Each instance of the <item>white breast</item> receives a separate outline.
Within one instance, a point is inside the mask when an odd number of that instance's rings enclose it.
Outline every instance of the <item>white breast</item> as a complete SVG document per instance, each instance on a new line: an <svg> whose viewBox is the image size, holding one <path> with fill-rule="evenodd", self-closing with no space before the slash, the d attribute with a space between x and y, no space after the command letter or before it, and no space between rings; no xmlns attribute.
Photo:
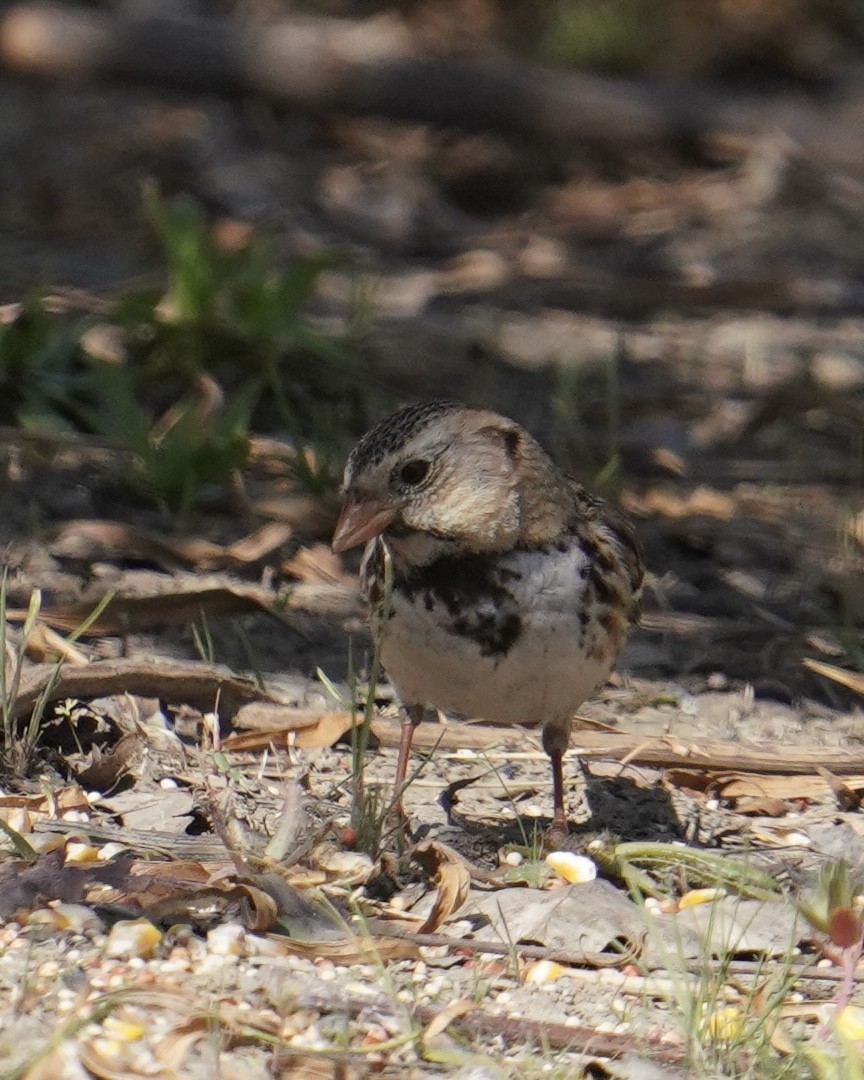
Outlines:
<svg viewBox="0 0 864 1080"><path fill-rule="evenodd" d="M383 662L404 704L423 704L500 723L534 723L567 719L608 675L615 657L602 650L603 659L588 657L592 636L603 632L593 619L584 619L587 575L585 553L574 543L564 551L518 552L500 559L503 570L514 573L507 586L515 600L522 629L506 653L484 655L483 647L470 637L453 631L456 615L438 602L430 612L421 594L411 599L394 591L391 616L384 633L382 652ZM489 597L478 601L479 608L494 616L495 605Z"/></svg>

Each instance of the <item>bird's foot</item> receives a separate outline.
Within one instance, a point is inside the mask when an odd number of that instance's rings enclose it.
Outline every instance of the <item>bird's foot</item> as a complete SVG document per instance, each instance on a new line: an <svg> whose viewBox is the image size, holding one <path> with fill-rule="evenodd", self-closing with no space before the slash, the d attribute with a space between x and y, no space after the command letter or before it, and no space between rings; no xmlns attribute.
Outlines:
<svg viewBox="0 0 864 1080"><path fill-rule="evenodd" d="M556 814L550 826L545 832L543 836L544 846L550 850L556 850L562 847L566 842L569 836L569 830L567 822L563 815L560 817Z"/></svg>

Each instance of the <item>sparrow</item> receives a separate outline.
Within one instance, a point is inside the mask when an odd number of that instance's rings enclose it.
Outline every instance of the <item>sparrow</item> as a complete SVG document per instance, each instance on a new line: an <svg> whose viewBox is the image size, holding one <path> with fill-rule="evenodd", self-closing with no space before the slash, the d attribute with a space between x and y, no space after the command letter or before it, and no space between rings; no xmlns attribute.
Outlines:
<svg viewBox="0 0 864 1080"><path fill-rule="evenodd" d="M366 544L360 580L383 663L403 707L393 806L400 814L413 733L428 706L501 724L542 725L542 743L551 763L553 791L552 834L567 834L562 760L569 741L573 713L608 676L637 617L644 563L632 528L624 516L591 494L557 466L540 445L519 423L488 410L445 401L406 405L364 435L349 456L344 473L343 502L331 545L336 553Z"/></svg>

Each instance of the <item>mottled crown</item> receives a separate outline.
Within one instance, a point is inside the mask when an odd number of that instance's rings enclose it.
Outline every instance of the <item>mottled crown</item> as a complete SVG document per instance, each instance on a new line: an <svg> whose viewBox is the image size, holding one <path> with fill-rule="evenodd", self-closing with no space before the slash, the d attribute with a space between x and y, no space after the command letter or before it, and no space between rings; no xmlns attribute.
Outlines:
<svg viewBox="0 0 864 1080"><path fill-rule="evenodd" d="M354 476L363 471L372 468L390 454L398 450L429 424L451 411L466 408L462 404L452 401L435 401L406 405L381 421L364 435L350 454L346 468L346 476Z"/></svg>

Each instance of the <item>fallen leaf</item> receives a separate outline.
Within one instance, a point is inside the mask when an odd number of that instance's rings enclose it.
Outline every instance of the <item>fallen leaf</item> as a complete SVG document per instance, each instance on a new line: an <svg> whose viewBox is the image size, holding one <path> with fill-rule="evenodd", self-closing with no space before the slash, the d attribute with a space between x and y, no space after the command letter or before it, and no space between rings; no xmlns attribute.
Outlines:
<svg viewBox="0 0 864 1080"><path fill-rule="evenodd" d="M304 582L321 583L338 583L343 584L353 579L353 575L347 575L344 570L341 558L333 553L329 545L319 544L301 548L288 560L283 565L282 569L285 574Z"/></svg>
<svg viewBox="0 0 864 1080"><path fill-rule="evenodd" d="M501 941L510 944L525 941L541 944L589 963L615 963L624 961L627 953L639 953L648 930L642 909L604 878L580 884L566 886L550 891L515 887L471 898L464 914L484 915Z"/></svg>
<svg viewBox="0 0 864 1080"><path fill-rule="evenodd" d="M235 718L235 727L252 727L256 730L235 731L222 741L222 748L227 751L248 752L263 750L272 745L279 746L291 745L301 749L312 749L332 746L353 726L362 722L362 717L344 711L324 713L299 710L286 706L254 703L239 710Z"/></svg>
<svg viewBox="0 0 864 1080"><path fill-rule="evenodd" d="M470 999L462 998L451 1002L446 1006L430 1021L421 1034L421 1039L424 1045L428 1046L433 1039L445 1032L454 1020L480 1008L479 1002Z"/></svg>
<svg viewBox="0 0 864 1080"><path fill-rule="evenodd" d="M68 664L83 665L89 663L89 658L81 651L54 630L38 621L26 641L26 653L29 658L37 662L55 662L59 659Z"/></svg>
<svg viewBox="0 0 864 1080"><path fill-rule="evenodd" d="M420 863L428 877L432 878L437 888L435 900L427 918L418 929L417 933L433 933L464 905L470 890L470 874L464 859L452 849L436 841L427 841L415 846L411 858Z"/></svg>
<svg viewBox="0 0 864 1080"><path fill-rule="evenodd" d="M712 956L727 956L741 954L758 954L770 956L785 956L799 943L798 914L792 905L777 901L746 900L732 894L718 898L710 904L701 904L685 907L673 916L675 927L695 932Z"/></svg>

